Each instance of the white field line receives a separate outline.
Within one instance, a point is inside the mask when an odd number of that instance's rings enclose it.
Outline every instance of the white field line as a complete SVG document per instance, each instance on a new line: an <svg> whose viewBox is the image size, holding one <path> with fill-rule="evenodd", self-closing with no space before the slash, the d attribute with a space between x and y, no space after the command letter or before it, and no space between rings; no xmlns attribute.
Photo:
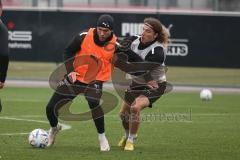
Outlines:
<svg viewBox="0 0 240 160"><path fill-rule="evenodd" d="M7 80L6 82L6 86L22 87L42 87L49 88L49 84L48 81L43 81L37 80L39 81L31 80Z"/></svg>
<svg viewBox="0 0 240 160"><path fill-rule="evenodd" d="M36 120L30 119L26 119L11 117L0 117L0 119L7 120L19 121L32 122L41 123L48 124L48 122L46 121ZM24 135L29 134L29 132L27 133L19 132L21 133L1 133L0 136L2 135L2 136L17 135ZM66 130L71 129L71 126L66 124L60 123L61 127L62 125L62 130Z"/></svg>
<svg viewBox="0 0 240 160"><path fill-rule="evenodd" d="M233 115L233 116L237 116L240 114L236 113L227 114L225 113L196 113L198 114L191 113L191 116L195 117L195 116L199 117L198 116L202 117L207 116L213 116L213 117L217 116L217 117L221 116L221 117ZM34 122L48 124L48 122L46 121L37 120L29 119L16 118L12 116L11 117L7 116L5 117L0 117L0 119L7 120L21 121L30 122ZM23 135L27 135L30 133L28 132L23 133L25 132L21 132L17 133L0 133L0 136L12 136ZM17 117L25 117L30 118L43 117L45 116L39 115L20 115ZM118 115L105 115L106 118L112 118L116 120L118 121L116 122L120 122L120 117L119 119ZM62 126L62 130L66 130L71 129L71 126L66 124L60 123ZM158 114L189 114L187 113L183 113L165 112L161 113L161 112ZM148 115L148 113L146 113L142 115L143 117ZM150 121L153 122L155 121ZM151 114L150 112L149 114ZM176 122L178 122L177 120ZM164 120L163 121L164 123Z"/></svg>
<svg viewBox="0 0 240 160"><path fill-rule="evenodd" d="M27 135L31 132L28 133L24 132L26 133L22 132L24 133L6 133L0 134L0 136L12 136L23 135Z"/></svg>
<svg viewBox="0 0 240 160"><path fill-rule="evenodd" d="M213 92L224 93L240 93L240 88L236 87L237 88L231 87L218 87L200 86L193 86L177 85L175 86L174 84L173 88L173 92L200 92L203 88L207 88L213 91ZM6 83L6 88L7 86L18 87L31 87L29 88L36 87L42 87L49 88L49 82L47 81L29 80L7 80ZM105 83L104 86L105 89L114 89L112 83Z"/></svg>
<svg viewBox="0 0 240 160"><path fill-rule="evenodd" d="M9 102L13 101L18 102L46 102L49 100L47 99L43 100L45 99L29 99L21 98L23 99L17 98L5 98L4 101L8 101Z"/></svg>
<svg viewBox="0 0 240 160"><path fill-rule="evenodd" d="M27 119L16 118L14 117L31 118L43 118L47 116L41 115L15 115L13 116L1 117L0 115L0 119L14 120L18 119L16 120L19 120L34 122L45 123L49 124L48 123L47 121L42 121ZM240 113L194 113L192 110L191 114L194 116L236 116L240 115ZM140 114L143 116L150 115L167 114L189 114L189 111L184 111L186 112L157 112L151 113L153 112L145 113ZM104 115L104 117L109 118L116 118L120 120L120 116L119 118L118 114L114 115L113 115L108 114ZM65 125L67 124L59 123L62 125L71 126L69 125Z"/></svg>

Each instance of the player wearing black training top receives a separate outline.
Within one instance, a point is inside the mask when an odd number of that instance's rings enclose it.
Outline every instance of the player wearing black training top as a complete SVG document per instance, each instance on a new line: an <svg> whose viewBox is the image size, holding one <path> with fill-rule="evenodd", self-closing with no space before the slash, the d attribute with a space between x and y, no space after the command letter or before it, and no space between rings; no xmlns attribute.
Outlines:
<svg viewBox="0 0 240 160"><path fill-rule="evenodd" d="M55 92L49 101L46 108L46 113L51 127L49 133L49 138L48 147L53 145L57 134L62 127L58 123L59 110L65 105L72 101L76 97L80 94L83 94L89 105L94 123L98 133L98 137L101 151L109 151L110 147L107 139L105 135L104 116L100 101L101 100L103 83L109 80L110 78L112 66L111 60L115 51L115 47L111 50L106 50L103 46L111 46L111 44L115 44L117 39L113 32L113 17L109 15L104 14L99 17L96 28L91 28L78 34L74 38L67 47L64 52L65 65L68 73L60 85L58 85ZM97 73L93 75L91 79L87 79L87 76L91 67L90 65L87 66L80 63L84 61L85 62L94 62L101 65L93 69L97 71ZM84 57L91 57L88 59Z"/></svg>
<svg viewBox="0 0 240 160"><path fill-rule="evenodd" d="M166 29L161 23L158 19L152 18L145 18L144 23L143 30L141 36L134 36L124 40L121 44L130 44L125 48L130 48L123 52L128 57L127 61L133 64L137 62L144 64L153 64L157 66L147 71L131 73L132 81L129 87L125 93L124 103L120 111L120 116L122 121L122 125L125 130L125 136L123 136L118 145L126 150L130 151L134 150L134 146L133 142L137 135L137 133L140 123L140 111L147 107L152 107L152 104L158 99L159 99L164 92L166 88L166 78L164 66L164 62L166 57L166 49L168 42L169 34ZM128 72L127 69L123 70L124 62L123 63L116 61L116 66L118 67L124 71ZM126 68L130 68L126 62Z"/></svg>

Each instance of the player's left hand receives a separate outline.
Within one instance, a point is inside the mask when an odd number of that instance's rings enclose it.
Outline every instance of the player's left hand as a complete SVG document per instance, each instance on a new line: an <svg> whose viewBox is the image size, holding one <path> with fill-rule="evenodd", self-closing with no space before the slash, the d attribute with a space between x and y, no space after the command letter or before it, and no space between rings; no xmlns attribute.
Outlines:
<svg viewBox="0 0 240 160"><path fill-rule="evenodd" d="M147 82L147 86L148 86L152 89L158 88L159 87L157 82L154 80L149 81Z"/></svg>

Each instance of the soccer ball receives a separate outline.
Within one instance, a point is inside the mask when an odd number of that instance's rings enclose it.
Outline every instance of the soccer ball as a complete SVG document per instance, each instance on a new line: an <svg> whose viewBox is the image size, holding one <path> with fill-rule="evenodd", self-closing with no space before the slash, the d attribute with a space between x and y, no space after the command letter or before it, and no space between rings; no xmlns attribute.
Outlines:
<svg viewBox="0 0 240 160"><path fill-rule="evenodd" d="M208 89L204 89L202 90L201 90L200 94L200 98L205 101L208 101L212 99L212 92Z"/></svg>
<svg viewBox="0 0 240 160"><path fill-rule="evenodd" d="M29 136L28 140L30 145L35 148L44 148L46 147L48 143L49 137L48 133L45 130L41 129L36 129L32 131L29 135Z"/></svg>

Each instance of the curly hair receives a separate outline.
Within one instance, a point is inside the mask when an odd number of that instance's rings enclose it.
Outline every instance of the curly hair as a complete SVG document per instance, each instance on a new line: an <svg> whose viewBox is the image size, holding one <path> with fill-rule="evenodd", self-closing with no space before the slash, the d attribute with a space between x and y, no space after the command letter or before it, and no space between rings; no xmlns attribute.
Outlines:
<svg viewBox="0 0 240 160"><path fill-rule="evenodd" d="M151 25L149 26L155 31L153 32L158 33L158 35L156 39L157 39L157 41L161 43L165 46L167 46L169 42L169 38L170 36L169 32L165 26L157 19L156 18L148 17L150 18L145 18L144 20L144 24L149 25L147 26Z"/></svg>

